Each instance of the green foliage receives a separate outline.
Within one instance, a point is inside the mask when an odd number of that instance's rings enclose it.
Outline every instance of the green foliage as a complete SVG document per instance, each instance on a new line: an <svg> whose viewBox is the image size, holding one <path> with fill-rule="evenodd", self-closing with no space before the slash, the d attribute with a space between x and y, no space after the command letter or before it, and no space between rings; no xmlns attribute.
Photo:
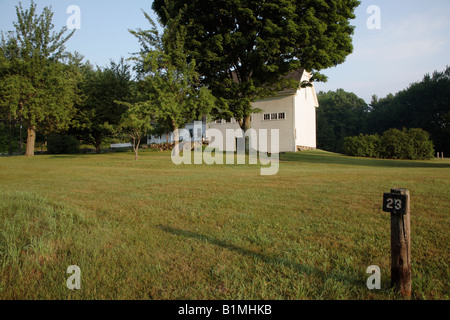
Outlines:
<svg viewBox="0 0 450 320"><path fill-rule="evenodd" d="M104 68L95 68L89 64L87 64L81 67L83 79L80 83L80 91L83 96L82 101L76 106L77 110L77 114L74 118L70 132L85 142L93 144L99 153L101 145L107 137L113 134L114 127L119 125L122 115L126 111L127 107L116 102L129 100L131 93L131 78L130 67L121 59L118 64L112 61L108 67Z"/></svg>
<svg viewBox="0 0 450 320"><path fill-rule="evenodd" d="M315 1L309 0L273 0L269 1L249 0L155 0L152 7L165 25L182 12L181 23L186 29L186 48L190 57L196 60L203 83L207 84L222 104L219 112L238 119L249 118L251 113L258 112L250 103L273 95L285 88L298 88L298 82L281 78L291 71L303 68L313 73L344 62L345 58L353 50L351 37L354 28L350 25L349 20L355 18L353 11L360 3L355 0ZM241 127L245 126L247 122L240 121ZM316 74L317 79L322 78Z"/></svg>
<svg viewBox="0 0 450 320"><path fill-rule="evenodd" d="M425 160L433 158L434 154L434 147L429 134L424 130L415 128L409 129L404 128L400 130L394 128L384 132L381 137L377 134L373 135L365 135L361 134L358 136L345 138L345 142L344 147L345 153L351 156L396 159Z"/></svg>
<svg viewBox="0 0 450 320"><path fill-rule="evenodd" d="M195 60L189 60L185 50L185 39L187 35L187 28L179 24L179 18L169 20L161 36L157 27L149 15L144 13L151 26L151 30L139 30L129 32L137 37L141 45L141 51L138 56L134 58L138 75L137 90L134 98L139 108L146 108L152 111L154 119L163 127L177 129L194 120L200 119L203 115L208 114L215 102L214 98L208 89L200 83Z"/></svg>
<svg viewBox="0 0 450 320"><path fill-rule="evenodd" d="M409 135L412 140L413 153L412 159L430 159L434 157L434 144L431 140L431 137L429 133L422 129L412 128L407 131Z"/></svg>
<svg viewBox="0 0 450 320"><path fill-rule="evenodd" d="M62 134L53 134L48 137L47 144L47 149L50 154L64 154L79 153L80 142L74 136Z"/></svg>
<svg viewBox="0 0 450 320"><path fill-rule="evenodd" d="M149 133L150 135L159 136L166 135L166 137L167 139L172 131L173 133L173 129L172 124L167 121L168 122L164 122L160 120L154 125L154 126L152 129Z"/></svg>
<svg viewBox="0 0 450 320"><path fill-rule="evenodd" d="M9 131L7 128L4 124L0 124L0 153L9 153L10 151L10 138Z"/></svg>
<svg viewBox="0 0 450 320"><path fill-rule="evenodd" d="M377 158L381 157L380 148L381 141L380 140L380 136L376 135L366 135L360 134L359 136L349 137L344 138L344 152L349 155L359 157L368 157Z"/></svg>
<svg viewBox="0 0 450 320"><path fill-rule="evenodd" d="M15 153L23 151L23 148L25 144L27 133L23 128L23 126L21 130L21 124L16 121L12 119L11 122L11 127L10 124L9 119L4 119L0 123L0 153L11 153L9 152ZM22 142L22 149L21 146L21 140Z"/></svg>
<svg viewBox="0 0 450 320"><path fill-rule="evenodd" d="M125 134L134 141L134 148L138 149L140 140L152 129L151 120L151 112L147 109L145 104L138 104L129 105L129 109L123 114L119 127L119 132Z"/></svg>
<svg viewBox="0 0 450 320"><path fill-rule="evenodd" d="M347 92L339 88L336 92L331 91L327 92L319 92L318 97L320 107L317 110L317 142L318 148L329 151L336 152L343 152L344 140L345 137L357 135L365 131L368 106L363 99L359 98L353 93Z"/></svg>
<svg viewBox="0 0 450 320"><path fill-rule="evenodd" d="M29 129L47 133L66 129L74 112L73 106L77 99L76 88L78 77L78 71L71 56L65 52L65 44L72 35L64 36L67 28L63 28L58 32L54 32L52 23L53 13L50 8L45 7L39 16L36 11L36 4L32 1L29 9L24 10L20 2L16 8L17 20L14 24L15 30L2 34L0 48L0 102L1 114L12 114L13 118L18 118Z"/></svg>
<svg viewBox="0 0 450 320"><path fill-rule="evenodd" d="M407 159L416 160L431 159L434 154L434 147L432 141L429 140L430 136L427 132L421 129L408 129L404 128L401 130L395 129L391 129L384 132L381 138L381 144L383 147L383 158L400 159Z"/></svg>
<svg viewBox="0 0 450 320"><path fill-rule="evenodd" d="M399 92L394 95L391 94L384 98L380 99L374 97L371 104L372 109L368 118L369 127L368 133L380 133L390 128L421 128L430 133L432 141L434 142L437 151L442 151L450 154L450 66L441 72L435 71L432 75L426 74L422 81L411 84L408 88Z"/></svg>
<svg viewBox="0 0 450 320"><path fill-rule="evenodd" d="M421 82L413 83L406 89L395 94L390 94L383 98L373 97L369 106L361 99L340 89L335 92L319 93L318 97L320 106L317 110L317 146L322 149L335 152L343 152L344 138L350 136L356 136L361 133L382 135L386 130L393 128L399 129L404 128L419 128L429 133L431 140L439 152L450 153L450 66L440 73L436 71L431 75L426 75ZM389 141L391 149L386 151L386 157L393 157L397 154L403 154L402 157L411 158L428 158L432 148L429 144L415 147L411 150L404 151L393 141ZM351 148L350 154L372 156L363 149L356 151L360 143L366 146L366 142L347 139L347 148ZM394 139L409 140L397 132ZM417 137L412 140L425 141L424 137Z"/></svg>

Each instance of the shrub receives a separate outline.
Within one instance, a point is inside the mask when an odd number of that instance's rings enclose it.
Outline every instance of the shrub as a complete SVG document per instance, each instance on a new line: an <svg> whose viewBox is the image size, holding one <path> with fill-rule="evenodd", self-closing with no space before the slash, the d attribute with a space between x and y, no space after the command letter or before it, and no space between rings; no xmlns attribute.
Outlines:
<svg viewBox="0 0 450 320"><path fill-rule="evenodd" d="M381 145L382 147L381 154L383 158L394 159L411 159L412 149L412 140L405 128L401 131L397 129L389 129L382 134L381 141Z"/></svg>
<svg viewBox="0 0 450 320"><path fill-rule="evenodd" d="M48 137L47 144L48 152L51 154L63 154L78 153L79 151L80 142L74 137L69 135L59 134L53 134Z"/></svg>
<svg viewBox="0 0 450 320"><path fill-rule="evenodd" d="M403 130L391 129L384 132L381 138L381 144L383 148L382 153L383 158L398 159L423 160L432 158L434 153L434 144L429 140L430 136L426 131L417 128L409 129L403 128Z"/></svg>
<svg viewBox="0 0 450 320"><path fill-rule="evenodd" d="M352 156L363 157L373 157L377 158L380 157L379 151L380 139L379 135L365 135L361 134L358 136L345 138L344 143L344 149L345 153Z"/></svg>
<svg viewBox="0 0 450 320"><path fill-rule="evenodd" d="M344 147L345 153L351 156L396 159L424 160L432 158L434 153L434 144L429 140L430 136L427 132L421 129L403 129L403 130L391 129L385 131L381 137L377 135L365 135L361 134L358 136L345 138Z"/></svg>
<svg viewBox="0 0 450 320"><path fill-rule="evenodd" d="M424 130L415 128L411 128L413 129L409 129L409 134L412 139L412 149L413 147L412 159L432 159L434 156L434 145L430 138L430 134Z"/></svg>

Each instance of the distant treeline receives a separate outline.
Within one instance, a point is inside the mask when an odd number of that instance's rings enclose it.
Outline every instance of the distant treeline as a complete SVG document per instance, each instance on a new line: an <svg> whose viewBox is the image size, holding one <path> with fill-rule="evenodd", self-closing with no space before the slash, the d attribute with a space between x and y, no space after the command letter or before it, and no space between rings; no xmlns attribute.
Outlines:
<svg viewBox="0 0 450 320"><path fill-rule="evenodd" d="M390 94L384 98L373 96L370 105L356 95L340 89L334 92L319 92L318 96L320 106L317 110L317 140L318 148L335 152L344 152L344 141L345 137L357 136L361 134L376 134L381 135L386 131L393 128L400 129L420 128L428 132L434 144L436 151L450 155L450 67L447 67L443 72L435 71L432 75L426 74L422 81L411 84L408 88L395 94Z"/></svg>

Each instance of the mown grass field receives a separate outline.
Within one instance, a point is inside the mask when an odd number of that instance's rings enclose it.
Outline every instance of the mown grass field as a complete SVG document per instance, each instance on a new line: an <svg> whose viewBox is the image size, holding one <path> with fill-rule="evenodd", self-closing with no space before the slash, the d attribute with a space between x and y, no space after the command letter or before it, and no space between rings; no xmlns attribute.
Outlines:
<svg viewBox="0 0 450 320"><path fill-rule="evenodd" d="M412 267L413 299L449 299L450 160L400 161L351 158L321 151L313 151L282 155L279 172L273 176L261 176L259 165L173 165L169 153L146 151L136 163L131 153L92 155L73 155L0 158L0 299L398 299L390 287L390 215L381 211L382 194L395 187L409 188L411 195ZM375 264L381 268L382 290L368 290L366 268ZM81 269L81 290L70 291L66 286L68 265L78 265Z"/></svg>

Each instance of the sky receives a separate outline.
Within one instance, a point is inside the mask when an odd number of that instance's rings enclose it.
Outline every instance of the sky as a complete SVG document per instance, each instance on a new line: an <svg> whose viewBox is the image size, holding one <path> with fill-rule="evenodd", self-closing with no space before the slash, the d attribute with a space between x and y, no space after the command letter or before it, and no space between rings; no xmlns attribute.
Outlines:
<svg viewBox="0 0 450 320"><path fill-rule="evenodd" d="M406 88L412 83L421 80L425 74L444 70L450 63L450 20L447 16L450 12L450 0L432 0L428 1L418 0L362 0L360 6L355 10L356 18L350 22L355 28L353 39L354 51L347 58L345 62L335 67L320 71L328 77L327 83L316 83L316 91L343 90L354 93L369 103L373 94L383 98L390 93L395 93ZM53 22L56 30L67 25L67 19L73 15L74 11L66 12L70 5L77 5L80 10L80 27L66 45L69 51L77 51L94 65L107 66L111 60L118 61L121 57L129 58L133 52L139 52L139 42L127 30L140 28L145 29L150 27L141 10L145 10L156 20L156 16L151 9L152 0L36 0L39 12L46 6L51 6L54 16ZM14 30L13 23L16 19L15 6L20 2L13 0L0 0L0 30L5 31ZM23 7L28 8L30 1L22 0ZM373 6L379 9L374 11Z"/></svg>

